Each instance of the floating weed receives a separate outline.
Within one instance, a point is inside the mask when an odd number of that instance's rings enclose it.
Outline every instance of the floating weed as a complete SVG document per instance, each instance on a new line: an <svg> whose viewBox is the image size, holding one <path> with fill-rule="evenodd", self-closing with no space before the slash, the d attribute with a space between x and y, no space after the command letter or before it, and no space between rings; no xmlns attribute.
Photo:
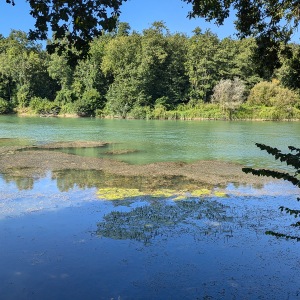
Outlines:
<svg viewBox="0 0 300 300"><path fill-rule="evenodd" d="M182 190L164 189L154 190L140 191L139 189L127 188L102 188L98 190L97 194L100 199L109 200L121 200L130 198L141 197L146 196L156 198L170 198L175 201L181 201L186 200L190 198L197 198L205 196L227 197L226 193L219 191L212 192L211 190L207 189L197 189L192 191Z"/></svg>
<svg viewBox="0 0 300 300"><path fill-rule="evenodd" d="M149 196L153 197L162 198L166 198L175 196L178 192L176 190L166 189L162 189L160 190L155 190L150 193Z"/></svg>
<svg viewBox="0 0 300 300"><path fill-rule="evenodd" d="M187 196L185 195L179 195L176 197L172 199L175 201L179 201L188 199L187 198Z"/></svg>
<svg viewBox="0 0 300 300"><path fill-rule="evenodd" d="M132 207L130 211L112 211L103 217L103 221L98 223L96 233L98 236L121 240L130 239L142 242L146 245L150 244L153 238L174 235L179 236L183 231L185 232L194 226L197 226L199 234L209 232L206 234L223 234L223 229L226 229L231 225L223 222L228 222L227 207L224 205L214 200L189 198L191 199L170 203L169 201L157 201L138 207Z"/></svg>
<svg viewBox="0 0 300 300"><path fill-rule="evenodd" d="M198 189L191 192L191 194L192 197L200 197L206 195L210 195L211 193L211 191L207 189Z"/></svg>
<svg viewBox="0 0 300 300"><path fill-rule="evenodd" d="M145 194L141 192L137 189L131 189L113 188L104 188L98 190L97 194L99 198L109 200L118 200L128 198L138 197L141 196L145 196Z"/></svg>
<svg viewBox="0 0 300 300"><path fill-rule="evenodd" d="M215 191L214 194L216 197L227 197L228 195L226 193L218 191Z"/></svg>

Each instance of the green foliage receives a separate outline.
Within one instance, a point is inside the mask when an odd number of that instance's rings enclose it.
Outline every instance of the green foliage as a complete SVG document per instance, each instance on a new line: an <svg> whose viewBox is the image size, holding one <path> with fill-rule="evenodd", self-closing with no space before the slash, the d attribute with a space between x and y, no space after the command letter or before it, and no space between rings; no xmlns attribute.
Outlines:
<svg viewBox="0 0 300 300"><path fill-rule="evenodd" d="M24 32L13 30L7 38L0 40L0 76L1 96L9 100L10 102L15 101L14 105L18 106L22 108L26 107L29 103L30 98L34 96L41 97L49 96L49 99L53 99L55 94L55 89L57 88L47 72L48 56L38 45L28 40L27 36Z"/></svg>
<svg viewBox="0 0 300 300"><path fill-rule="evenodd" d="M0 114L5 114L10 112L11 110L11 108L9 104L5 99L1 98L0 99Z"/></svg>
<svg viewBox="0 0 300 300"><path fill-rule="evenodd" d="M75 103L70 102L68 103L66 103L60 106L61 107L60 114L64 115L65 114L72 114L70 115L76 114L76 108L74 104Z"/></svg>
<svg viewBox="0 0 300 300"><path fill-rule="evenodd" d="M58 103L59 106L62 106L66 104L71 103L73 102L75 97L74 96L73 91L72 91L68 89L61 89L63 90L59 90L56 95L55 102Z"/></svg>
<svg viewBox="0 0 300 300"><path fill-rule="evenodd" d="M131 110L128 115L130 118L139 119L147 119L151 118L151 110L149 106L134 106Z"/></svg>
<svg viewBox="0 0 300 300"><path fill-rule="evenodd" d="M54 102L49 101L49 100L38 97L33 97L30 101L29 106L30 110L34 113L36 114L47 115L56 115L59 113L60 109L56 103Z"/></svg>
<svg viewBox="0 0 300 300"><path fill-rule="evenodd" d="M153 119L167 119L167 110L165 106L161 104L156 104L153 110L152 109L152 113L151 115Z"/></svg>
<svg viewBox="0 0 300 300"><path fill-rule="evenodd" d="M261 105L269 107L273 106L277 108L285 108L289 110L294 106L299 103L299 95L293 91L287 88L280 86L278 81L268 82L264 81L257 84L251 89L250 94L247 101L250 105Z"/></svg>
<svg viewBox="0 0 300 300"><path fill-rule="evenodd" d="M236 0L221 1L221 0L210 1L194 0L182 0L193 5L190 13L190 17L195 17L199 16L204 18L208 21L214 21L218 25L223 25L224 20L230 16L234 11L236 15L235 25L240 37L243 38L250 36L254 36L258 45L255 57L260 75L264 78L269 78L272 74L275 68L280 67L279 54L281 43L287 43L291 38L293 31L297 30L299 23L299 2L296 0L278 1L274 0L258 1Z"/></svg>
<svg viewBox="0 0 300 300"><path fill-rule="evenodd" d="M270 99L274 97L275 97L276 93L277 85L276 83L263 81L258 83L251 89L247 102L251 105L256 105L271 106L271 102Z"/></svg>
<svg viewBox="0 0 300 300"><path fill-rule="evenodd" d="M94 116L95 114L95 110L98 108L102 108L100 95L97 90L93 89L92 89L83 93L82 98L79 99L74 102L74 109L76 113L80 116Z"/></svg>
<svg viewBox="0 0 300 300"><path fill-rule="evenodd" d="M124 0L88 0L83 2L85 3L73 1L62 2L58 1L50 1L46 2L40 1L28 1L30 6L30 14L36 19L35 28L29 32L31 39L46 40L49 31L53 32L56 42L47 45L48 51L52 53L56 50L60 53L74 47L80 51L78 55L73 52L68 52L69 61L75 60L79 57L83 57L88 54L89 44L93 38L102 34L104 30L111 30L116 27L117 17L120 13L120 6ZM67 36L69 43L62 44L58 41ZM14 1L7 0L14 5Z"/></svg>
<svg viewBox="0 0 300 300"><path fill-rule="evenodd" d="M280 83L284 86L294 90L300 88L300 83L299 79L300 73L300 46L297 44L290 44L283 49L285 50L281 52L280 61L281 59L281 67L276 71L276 75L280 81Z"/></svg>
<svg viewBox="0 0 300 300"><path fill-rule="evenodd" d="M293 146L289 146L289 153L282 153L282 151L274 147L272 147L262 144L256 143L257 147L271 155L277 160L284 163L288 166L294 170L290 172L286 172L264 169L242 168L243 172L252 174L258 176L265 176L274 178L278 179L282 179L290 182L296 187L300 188L300 149ZM300 242L300 236L292 236L288 234L285 234L271 231L267 231L266 233L278 237L284 237L287 239L295 239ZM284 206L280 206L280 210L285 212L296 218L300 216L300 210L296 209L291 209ZM297 222L291 225L300 228L300 222ZM300 202L300 196L296 199Z"/></svg>
<svg viewBox="0 0 300 300"><path fill-rule="evenodd" d="M261 107L253 106L248 105L250 104L244 103L242 105L232 113L232 119L242 120L246 120L259 119L259 114Z"/></svg>
<svg viewBox="0 0 300 300"><path fill-rule="evenodd" d="M187 58L186 65L187 73L189 77L190 87L190 97L193 99L200 99L206 102L208 102L210 96L213 88L218 80L217 76L218 72L218 65L215 57L218 51L219 47L219 40L216 35L210 31L206 31L203 35L200 29L195 31L195 35L190 39L187 52Z"/></svg>
<svg viewBox="0 0 300 300"><path fill-rule="evenodd" d="M17 94L17 100L19 107L23 108L28 106L30 97L29 85L28 84L24 84L18 89Z"/></svg>
<svg viewBox="0 0 300 300"><path fill-rule="evenodd" d="M213 104L209 104L199 103L199 104L192 106L190 104L178 106L177 110L166 110L165 106L159 105L155 106L151 113L151 118L158 119L174 119L174 120L178 119L182 120L201 119L225 119L226 117L223 112L219 105Z"/></svg>
<svg viewBox="0 0 300 300"><path fill-rule="evenodd" d="M189 17L202 17L209 21L214 21L218 25L223 25L224 20L234 12L236 16L235 24L241 38L254 36L257 42L256 55L257 69L263 78L271 77L274 69L280 67L279 54L281 43L287 43L290 39L294 30L297 30L299 23L299 0L276 1L272 0L261 1L229 0L224 1L218 0L211 1L193 0L181 0L192 5ZM117 27L121 4L128 0L87 0L83 3L74 1L37 1L29 0L30 14L36 19L35 28L29 32L30 39L46 40L49 32L53 32L55 41L47 45L48 53L60 53L67 52L69 62L76 64L78 59L87 56L90 48L90 43L95 37L100 36L106 31L111 31ZM127 36L130 27L124 23L120 23L116 36ZM164 34L166 30L161 26L161 22L156 22L156 33ZM60 43L63 38L67 39L67 43ZM14 0L8 0L5 2L15 4ZM74 47L78 52L69 51ZM200 30L194 32L198 34Z"/></svg>
<svg viewBox="0 0 300 300"><path fill-rule="evenodd" d="M88 57L77 61L76 66L70 64L68 50L77 55L78 51L74 48L49 55L33 42L29 41L25 33L14 30L8 38L0 38L0 96L9 103L11 109L16 108L26 112L32 98L37 97L54 101L63 113L84 116L96 115L96 109L102 117L108 115L116 117L178 119L208 118L213 119L261 119L275 120L299 118L299 90L291 90L276 82L261 82L253 56L257 46L253 37L239 41L229 38L219 40L216 35L209 31L202 33L199 28L195 29L194 35L190 38L182 34L171 34L163 22L155 22L141 34L129 32L128 24L119 24L118 31L112 34L104 34L91 42ZM297 77L297 68L298 47L291 44L281 58L282 66L276 73L282 85L289 78L291 84ZM241 102L231 93L235 90L232 85L220 94L224 95L212 98L214 86L221 87L220 83L233 83L236 76L243 81L246 96L251 91L247 104L240 107ZM220 103L223 110L210 105L211 100ZM68 43L65 38L59 42Z"/></svg>
<svg viewBox="0 0 300 300"><path fill-rule="evenodd" d="M139 96L139 92L136 85L134 84L135 80L134 78L119 78L119 80L114 82L110 87L106 96L108 101L107 100L106 109L114 115L119 116L126 119L127 114L133 107Z"/></svg>
<svg viewBox="0 0 300 300"><path fill-rule="evenodd" d="M60 85L62 90L66 89L70 89L72 83L74 68L68 63L67 54L61 55L57 55L59 54L55 53L51 55L50 60L48 67L48 72L51 78L57 81Z"/></svg>

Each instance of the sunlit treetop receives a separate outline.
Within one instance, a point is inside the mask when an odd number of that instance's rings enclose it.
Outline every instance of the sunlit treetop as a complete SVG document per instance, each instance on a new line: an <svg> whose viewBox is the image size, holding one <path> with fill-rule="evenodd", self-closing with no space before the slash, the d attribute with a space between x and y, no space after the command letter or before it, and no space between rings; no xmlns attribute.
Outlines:
<svg viewBox="0 0 300 300"><path fill-rule="evenodd" d="M192 5L192 8L189 14L189 18L201 17L208 21L213 21L218 25L223 25L224 21L232 14L236 15L235 25L239 37L243 38L251 36L256 38L257 45L256 56L256 60L266 72L266 76L269 76L274 70L280 66L279 55L283 48L280 46L290 41L292 34L297 31L300 19L300 0L181 0Z"/></svg>

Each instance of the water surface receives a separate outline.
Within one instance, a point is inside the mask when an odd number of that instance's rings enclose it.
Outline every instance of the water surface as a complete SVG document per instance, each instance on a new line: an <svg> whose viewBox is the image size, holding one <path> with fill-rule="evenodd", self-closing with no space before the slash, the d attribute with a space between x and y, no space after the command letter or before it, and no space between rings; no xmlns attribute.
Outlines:
<svg viewBox="0 0 300 300"><path fill-rule="evenodd" d="M106 201L97 197L96 188L81 189L76 185L63 192L55 179L49 174L44 178L37 180L32 187L26 190L18 190L15 181L6 182L0 179L0 278L1 282L0 291L2 299L209 299L298 299L300 292L299 264L300 260L300 243L292 241L278 240L271 236L264 235L266 230L288 230L292 219L277 210L286 191L292 191L285 196L285 205L295 205L295 193L291 187L284 184L278 188L271 186L260 189L228 186L228 198L201 197L183 201L173 201L167 198L161 199L146 197L116 201ZM272 190L273 194L268 195L268 190Z"/></svg>
<svg viewBox="0 0 300 300"><path fill-rule="evenodd" d="M268 230L297 234L297 230L289 225L296 220L277 209L282 204L295 209L299 203L295 200L300 191L285 182L257 187L229 185L225 188L226 197L206 196L193 197L180 201L167 197L140 196L123 200L107 201L97 194L98 189L109 187L144 187L145 183L135 176L130 183L125 177L112 176L96 171L65 170L58 172L48 172L43 178L31 178L0 174L0 294L3 299L206 299L300 299L300 242L277 239L264 233ZM254 146L255 141L286 149L287 145L299 146L300 123L250 122L194 122L39 118L23 118L0 116L0 146L42 145L50 142L71 141L97 141L112 142L108 147L87 149L63 149L67 152L80 155L115 158L134 164L141 164L162 161L192 161L201 159L222 160L257 166L273 166L273 160ZM173 178L168 188L179 189L187 182L179 176ZM124 150L138 150L127 154L112 154Z"/></svg>
<svg viewBox="0 0 300 300"><path fill-rule="evenodd" d="M34 144L42 144L59 141L101 141L114 143L105 149L67 149L63 151L82 155L114 158L134 164L142 164L163 161L176 161L215 160L233 161L248 165L259 165L270 166L274 164L272 159L255 147L255 143L262 143L286 150L289 145L300 146L300 122L235 122L213 121L177 121L113 120L91 119L43 118L34 117L30 118L21 118L10 116L0 116L0 137L30 140ZM136 150L138 151L119 155L105 154L114 150Z"/></svg>

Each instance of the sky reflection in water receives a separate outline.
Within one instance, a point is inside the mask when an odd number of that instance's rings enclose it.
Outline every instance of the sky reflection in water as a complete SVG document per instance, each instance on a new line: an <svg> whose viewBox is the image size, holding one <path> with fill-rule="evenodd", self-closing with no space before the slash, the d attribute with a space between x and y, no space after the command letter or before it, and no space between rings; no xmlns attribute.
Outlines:
<svg viewBox="0 0 300 300"><path fill-rule="evenodd" d="M101 184L90 183L85 186L73 179L59 184L59 177L49 173L45 178L38 179L27 185L23 183L18 191L16 180L0 179L0 281L0 294L3 299L183 299L284 299L296 299L300 293L300 243L276 239L263 233L267 230L290 230L291 219L277 210L284 200L286 206L295 206L296 190L284 183L277 185L267 185L262 189L228 186L226 190L229 198L203 197L178 202L169 200L146 197L116 201L105 201L98 199L96 193Z"/></svg>

